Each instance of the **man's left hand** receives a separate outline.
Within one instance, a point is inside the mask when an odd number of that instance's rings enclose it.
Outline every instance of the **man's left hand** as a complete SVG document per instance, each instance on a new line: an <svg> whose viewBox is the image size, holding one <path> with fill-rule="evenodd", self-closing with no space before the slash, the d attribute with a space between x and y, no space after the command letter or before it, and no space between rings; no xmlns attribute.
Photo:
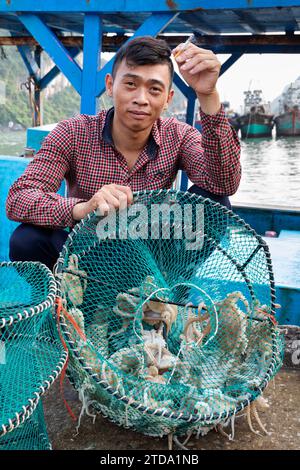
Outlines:
<svg viewBox="0 0 300 470"><path fill-rule="evenodd" d="M179 44L172 52L174 56L182 49L175 59L179 67L180 73L189 86L193 88L197 95L209 95L215 92L216 88L216 84L220 73L221 64L214 53L212 51L200 48L190 42L185 50L182 50L183 44Z"/></svg>

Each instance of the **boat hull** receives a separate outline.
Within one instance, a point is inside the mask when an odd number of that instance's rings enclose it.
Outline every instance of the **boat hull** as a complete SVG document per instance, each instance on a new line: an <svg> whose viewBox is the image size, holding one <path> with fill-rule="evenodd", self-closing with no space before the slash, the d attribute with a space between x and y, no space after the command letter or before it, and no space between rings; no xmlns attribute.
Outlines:
<svg viewBox="0 0 300 470"><path fill-rule="evenodd" d="M278 116L275 119L276 137L286 136L300 136L300 110L292 110Z"/></svg>
<svg viewBox="0 0 300 470"><path fill-rule="evenodd" d="M242 116L238 118L239 124L241 131L241 137L244 138L272 137L273 120L273 116L269 115L261 114L253 113L255 114L249 114Z"/></svg>

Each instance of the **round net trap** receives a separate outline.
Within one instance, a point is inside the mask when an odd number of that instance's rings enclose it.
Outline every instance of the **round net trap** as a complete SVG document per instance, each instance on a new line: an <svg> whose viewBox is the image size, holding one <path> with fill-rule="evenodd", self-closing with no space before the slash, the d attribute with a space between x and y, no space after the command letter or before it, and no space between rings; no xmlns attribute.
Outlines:
<svg viewBox="0 0 300 470"><path fill-rule="evenodd" d="M282 364L283 344L274 316L275 312L274 280L268 247L261 237L235 214L219 204L190 193L160 190L135 193L133 205L103 218L94 212L77 225L69 236L58 261L56 272L63 307L59 321L70 353L69 375L83 402L83 407L89 414L89 406L118 424L152 436L196 434L202 435L219 424L223 424L260 397L263 390Z"/></svg>
<svg viewBox="0 0 300 470"><path fill-rule="evenodd" d="M59 337L53 309L56 293L56 284L53 276L48 268L40 263L34 262L2 262L0 266L0 449L10 450L41 449L50 449L44 421L42 405L40 399L58 376L67 360L67 352L64 348Z"/></svg>

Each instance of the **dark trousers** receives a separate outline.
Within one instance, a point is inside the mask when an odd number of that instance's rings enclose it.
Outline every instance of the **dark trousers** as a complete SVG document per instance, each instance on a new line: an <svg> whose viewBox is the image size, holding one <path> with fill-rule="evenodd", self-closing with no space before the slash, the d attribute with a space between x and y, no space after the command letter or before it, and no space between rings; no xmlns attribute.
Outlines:
<svg viewBox="0 0 300 470"><path fill-rule="evenodd" d="M68 231L61 229L51 229L24 223L17 227L11 236L10 241L10 250L9 255L11 261L40 261L52 270L62 248L68 236ZM228 196L217 196L193 184L193 186L189 188L189 192L198 194L204 197L208 197L213 200L229 208L231 208Z"/></svg>
<svg viewBox="0 0 300 470"><path fill-rule="evenodd" d="M52 270L62 248L68 236L68 231L61 229L51 229L29 224L21 223L11 235L9 249L9 256L11 261L39 261Z"/></svg>

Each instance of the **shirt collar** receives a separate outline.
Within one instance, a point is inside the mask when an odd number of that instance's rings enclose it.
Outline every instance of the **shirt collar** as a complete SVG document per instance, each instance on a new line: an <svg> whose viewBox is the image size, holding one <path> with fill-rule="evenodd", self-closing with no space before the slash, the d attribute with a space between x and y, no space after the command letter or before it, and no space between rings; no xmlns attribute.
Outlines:
<svg viewBox="0 0 300 470"><path fill-rule="evenodd" d="M156 158L157 154L158 147L160 146L160 138L158 126L157 122L155 122L152 129L148 142L147 147L147 153L150 160L154 160ZM112 125L114 113L114 109L113 107L108 110L106 114L105 121L102 131L102 138L108 145L114 146L112 135Z"/></svg>

